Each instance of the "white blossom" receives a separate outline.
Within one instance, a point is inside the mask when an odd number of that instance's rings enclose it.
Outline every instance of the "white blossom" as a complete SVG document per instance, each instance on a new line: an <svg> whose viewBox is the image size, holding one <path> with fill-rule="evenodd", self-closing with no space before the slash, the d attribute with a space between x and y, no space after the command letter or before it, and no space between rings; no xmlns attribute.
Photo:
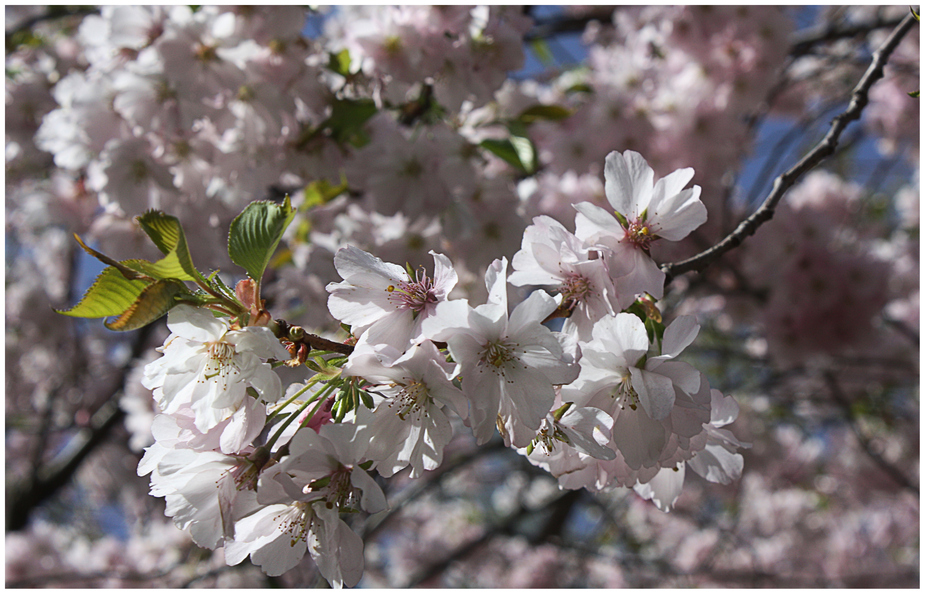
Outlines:
<svg viewBox="0 0 925 594"><path fill-rule="evenodd" d="M506 293L507 259L500 259L491 264L486 275L486 286L489 291L489 302L472 309L465 300L448 301L439 305L432 324L440 329L434 339L445 339L455 361L461 364L462 390L470 402L470 424L479 444L487 443L497 426L504 428L503 435L506 444L524 448L533 439L555 398L553 384L566 384L576 378L578 370L552 331L542 325L542 321L558 306L556 300L541 291L535 292L509 314Z"/></svg>
<svg viewBox="0 0 925 594"><path fill-rule="evenodd" d="M422 270L417 271L413 279L399 265L388 263L354 246L348 246L335 253L334 264L344 282L328 284L328 308L335 318L351 326L352 333L358 335L366 333L360 340L374 345L387 344L401 350L424 339L422 322L433 314L438 303L444 300L456 284L457 276L448 258L432 251L435 263L434 274L431 278Z"/></svg>
<svg viewBox="0 0 925 594"><path fill-rule="evenodd" d="M198 430L204 433L231 417L243 407L251 408L256 406L255 399L247 394L247 388L252 387L264 402L275 402L282 394L281 382L273 370L260 359L288 360L290 356L270 330L264 327L247 327L240 330L231 330L226 319L216 318L209 311L179 304L168 313L168 327L172 332L160 350L164 356L145 367L144 386L153 390L159 406L164 413L173 414L186 404L195 412L195 423Z"/></svg>
<svg viewBox="0 0 925 594"><path fill-rule="evenodd" d="M589 243L599 242L612 249L609 262L618 287L622 291L638 294L647 292L657 298L662 298L665 275L648 254L650 244L659 238L678 242L707 220L706 208L699 199L700 186L684 189L695 173L690 168L680 169L659 180L654 181L654 172L641 155L632 151L610 153L605 160L605 194L610 205L623 221L604 209L588 202L576 204L576 236Z"/></svg>

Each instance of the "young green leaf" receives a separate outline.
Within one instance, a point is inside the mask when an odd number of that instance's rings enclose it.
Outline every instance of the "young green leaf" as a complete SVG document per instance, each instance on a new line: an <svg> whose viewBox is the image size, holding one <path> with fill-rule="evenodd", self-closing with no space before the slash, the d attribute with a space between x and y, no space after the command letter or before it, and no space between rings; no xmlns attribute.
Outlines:
<svg viewBox="0 0 925 594"><path fill-rule="evenodd" d="M348 188L347 184L345 180L340 184L335 186L326 180L316 180L305 187L303 192L304 198L300 210L307 210L311 208L325 204L344 193Z"/></svg>
<svg viewBox="0 0 925 594"><path fill-rule="evenodd" d="M116 266L109 266L103 270L78 303L68 310L55 310L61 314L74 317L95 318L119 315L134 304L141 292L152 282L145 280L128 280Z"/></svg>
<svg viewBox="0 0 925 594"><path fill-rule="evenodd" d="M135 219L145 232L166 257L155 263L149 265L148 270L158 278L173 278L186 281L202 281L203 277L193 264L182 227L177 218L155 210L150 210Z"/></svg>
<svg viewBox="0 0 925 594"><path fill-rule="evenodd" d="M494 154L521 172L530 173L535 169L534 162L535 153L529 139L522 137L512 136L507 139L486 139L481 142L480 146L485 149Z"/></svg>
<svg viewBox="0 0 925 594"><path fill-rule="evenodd" d="M119 331L127 331L140 328L155 321L164 315L179 302L176 298L181 295L189 294L188 289L180 282L169 279L157 281L144 288L132 304L114 320L104 324L108 329Z"/></svg>
<svg viewBox="0 0 925 594"><path fill-rule="evenodd" d="M282 205L266 201L256 201L249 204L240 215L234 219L230 227L228 249L232 261L245 269L250 277L259 282L286 229L293 219L296 211L291 205L287 195Z"/></svg>
<svg viewBox="0 0 925 594"><path fill-rule="evenodd" d="M349 54L349 50L345 48L336 54L332 53L329 54L329 59L328 68L334 72L342 76L347 77L350 75L350 69L351 59Z"/></svg>
<svg viewBox="0 0 925 594"><path fill-rule="evenodd" d="M566 119L572 115L572 111L564 107L557 105L536 104L524 110L517 116L516 120L529 124L539 120L556 121L560 121Z"/></svg>

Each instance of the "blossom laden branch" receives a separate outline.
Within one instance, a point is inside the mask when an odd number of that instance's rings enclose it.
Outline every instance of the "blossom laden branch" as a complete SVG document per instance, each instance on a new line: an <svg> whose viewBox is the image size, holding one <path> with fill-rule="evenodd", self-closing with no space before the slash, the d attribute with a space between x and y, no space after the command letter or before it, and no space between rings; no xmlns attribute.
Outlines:
<svg viewBox="0 0 925 594"><path fill-rule="evenodd" d="M891 54L916 22L912 14L905 17L878 50L874 52L871 64L853 91L850 104L844 112L834 118L828 132L822 140L792 168L776 178L771 192L753 214L741 222L735 230L714 246L686 260L662 265L661 270L666 274L666 284L674 277L692 271L701 271L729 251L738 246L748 237L754 234L760 226L772 218L778 204L789 189L805 174L834 153L841 135L849 123L860 118L862 111L867 104L869 91L875 82L883 77L884 68Z"/></svg>

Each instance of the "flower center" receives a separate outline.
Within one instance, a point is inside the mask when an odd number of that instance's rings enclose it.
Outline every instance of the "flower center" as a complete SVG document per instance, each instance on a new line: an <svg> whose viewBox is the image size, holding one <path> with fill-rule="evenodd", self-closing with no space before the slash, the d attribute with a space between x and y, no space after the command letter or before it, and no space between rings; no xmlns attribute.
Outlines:
<svg viewBox="0 0 925 594"><path fill-rule="evenodd" d="M621 379L617 385L612 395L616 400L621 410L629 406L631 410L635 411L639 404L639 398L637 393L633 387L630 374L627 372Z"/></svg>
<svg viewBox="0 0 925 594"><path fill-rule="evenodd" d="M517 359L511 345L501 338L500 340L487 343L484 348L479 362L489 365L497 371L503 372L503 367L508 363Z"/></svg>
<svg viewBox="0 0 925 594"><path fill-rule="evenodd" d="M398 286L389 285L386 290L389 294L388 301L399 309L409 309L418 314L430 304L436 304L438 300L433 281L421 267L416 272L414 281L399 281Z"/></svg>
<svg viewBox="0 0 925 594"><path fill-rule="evenodd" d="M594 292L594 288L590 280L583 276L573 272L565 273L565 277L561 285L559 290L563 297L563 302L567 302L571 301L578 302L583 302Z"/></svg>
<svg viewBox="0 0 925 594"><path fill-rule="evenodd" d="M235 484L236 490L249 490L256 491L259 467L253 462L245 458L240 460L238 464L231 468L230 475Z"/></svg>
<svg viewBox="0 0 925 594"><path fill-rule="evenodd" d="M556 442L570 443L568 437L563 433L559 427L555 424L551 427L547 424L541 429L528 448L528 454L538 446L542 446L544 451L547 456L551 455L557 446Z"/></svg>
<svg viewBox="0 0 925 594"><path fill-rule="evenodd" d="M645 221L637 219L629 223L629 225L625 230L624 240L629 242L641 249L648 250L650 245L656 238L648 223Z"/></svg>
<svg viewBox="0 0 925 594"><path fill-rule="evenodd" d="M330 509L335 507L341 510L354 509L359 501L358 489L353 486L351 479L351 468L341 465L333 473L325 477L311 482L303 487L303 494L315 494L319 496L311 501L324 501L326 506Z"/></svg>
<svg viewBox="0 0 925 594"><path fill-rule="evenodd" d="M431 398L428 394L426 385L414 380L412 383L403 386L399 385L394 386L399 389L395 395L393 401L388 405L390 409L397 406L398 410L396 414L404 421L409 414L414 414L418 417L414 420L419 420L423 416L427 417L428 413L426 405Z"/></svg>
<svg viewBox="0 0 925 594"><path fill-rule="evenodd" d="M290 543L293 547L300 541L307 542L307 536L311 529L311 525L315 519L314 511L310 508L311 504L307 502L294 502L285 510L273 518L273 521L279 523L282 533L288 533L290 537Z"/></svg>
<svg viewBox="0 0 925 594"><path fill-rule="evenodd" d="M235 349L234 345L220 341L208 343L207 350L209 359L203 372L205 379L211 379L217 377L227 381L228 375L240 373L234 359Z"/></svg>

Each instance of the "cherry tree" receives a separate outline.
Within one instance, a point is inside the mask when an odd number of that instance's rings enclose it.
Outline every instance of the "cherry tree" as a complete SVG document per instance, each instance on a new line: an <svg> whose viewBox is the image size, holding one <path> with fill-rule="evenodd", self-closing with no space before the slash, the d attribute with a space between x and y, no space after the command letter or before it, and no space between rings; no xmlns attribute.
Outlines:
<svg viewBox="0 0 925 594"><path fill-rule="evenodd" d="M565 587L908 586L918 584L918 14L907 7L415 6L6 7L6 195L7 586Z"/></svg>

